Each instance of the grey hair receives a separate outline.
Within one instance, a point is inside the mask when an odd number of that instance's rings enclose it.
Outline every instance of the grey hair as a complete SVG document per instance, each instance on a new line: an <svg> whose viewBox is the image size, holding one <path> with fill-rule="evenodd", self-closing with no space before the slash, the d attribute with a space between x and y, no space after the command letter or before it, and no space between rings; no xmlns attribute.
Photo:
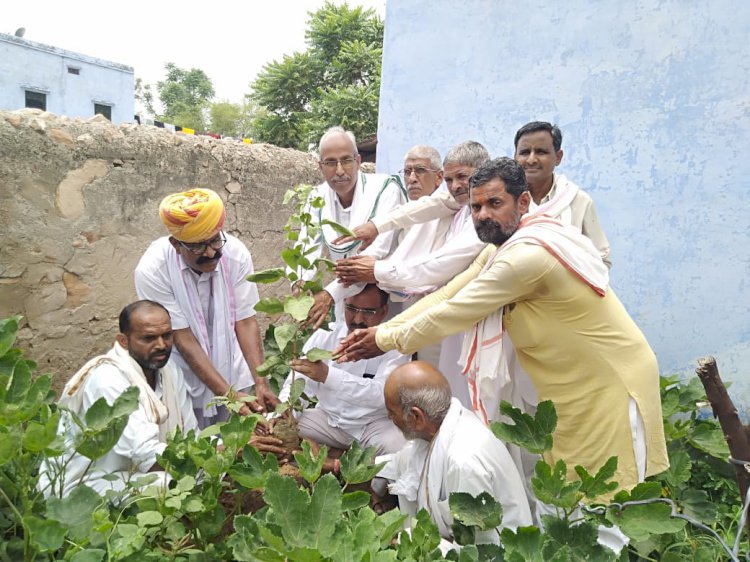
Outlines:
<svg viewBox="0 0 750 562"><path fill-rule="evenodd" d="M358 154L357 144L356 139L354 133L345 129L341 126L337 125L330 128L323 134L319 142L318 146L318 150L319 154L325 141L330 137L337 134L345 134L350 140L352 144L354 155Z"/></svg>
<svg viewBox="0 0 750 562"><path fill-rule="evenodd" d="M439 152L433 147L425 145L414 145L405 155L404 160L411 159L424 158L429 160L431 168L438 170L442 170L441 160Z"/></svg>
<svg viewBox="0 0 750 562"><path fill-rule="evenodd" d="M486 148L478 142L474 141L465 141L451 148L446 155L442 166L447 166L452 164L465 165L476 169L490 160L490 155Z"/></svg>
<svg viewBox="0 0 750 562"><path fill-rule="evenodd" d="M415 406L424 412L425 416L430 422L438 424L442 423L451 405L451 393L449 385L437 386L414 388L409 388L402 385L398 390L398 397L400 406L405 415L410 415L411 408Z"/></svg>

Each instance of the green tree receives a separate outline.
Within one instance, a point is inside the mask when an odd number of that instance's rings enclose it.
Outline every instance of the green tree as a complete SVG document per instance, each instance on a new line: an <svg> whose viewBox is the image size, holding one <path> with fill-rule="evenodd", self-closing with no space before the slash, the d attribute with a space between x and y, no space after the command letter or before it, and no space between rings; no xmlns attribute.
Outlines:
<svg viewBox="0 0 750 562"><path fill-rule="evenodd" d="M306 36L308 48L305 52L284 56L281 61L273 61L265 66L253 84L250 97L267 111L254 116L253 127L258 139L281 146L306 149L309 143L315 143L326 129L340 123L361 138L376 133L380 82L383 36L383 23L373 9L351 8L346 4L338 6L328 2L320 10L309 14Z"/></svg>
<svg viewBox="0 0 750 562"><path fill-rule="evenodd" d="M258 111L257 107L254 103L247 101L243 104L238 104L223 100L223 101L211 103L209 112L210 118L210 124L209 128L210 132L238 138L253 137L253 133L251 125L253 118Z"/></svg>
<svg viewBox="0 0 750 562"><path fill-rule="evenodd" d="M163 120L173 124L198 130L206 130L206 117L209 107L209 103L215 93L211 80L203 70L194 68L187 70L178 67L173 63L165 64L166 76L165 80L158 82L156 88L161 102L164 108L164 112L161 116Z"/></svg>

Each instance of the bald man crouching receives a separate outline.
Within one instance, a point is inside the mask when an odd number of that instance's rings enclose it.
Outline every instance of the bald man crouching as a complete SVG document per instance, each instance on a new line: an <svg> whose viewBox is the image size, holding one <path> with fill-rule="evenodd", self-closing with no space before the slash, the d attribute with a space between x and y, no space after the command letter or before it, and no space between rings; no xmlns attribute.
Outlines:
<svg viewBox="0 0 750 562"><path fill-rule="evenodd" d="M390 460L378 476L390 480L389 491L398 497L401 511L413 517L422 507L430 513L443 538L452 540L452 517L449 507L449 495L455 492L466 492L476 496L483 492L489 493L502 505L503 518L498 530L507 527L511 529L532 524L530 510L521 478L504 444L469 410L463 407L457 399L451 397L450 386L441 373L428 363L417 361L396 368L386 382L384 389L385 401L389 417L410 441L400 452L386 457ZM477 532L477 543L498 543L499 537L495 531Z"/></svg>

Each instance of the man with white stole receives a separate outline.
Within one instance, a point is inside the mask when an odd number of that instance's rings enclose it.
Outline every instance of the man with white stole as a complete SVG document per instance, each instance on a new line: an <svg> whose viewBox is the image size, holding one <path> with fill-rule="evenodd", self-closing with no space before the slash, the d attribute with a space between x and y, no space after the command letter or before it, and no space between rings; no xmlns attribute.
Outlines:
<svg viewBox="0 0 750 562"><path fill-rule="evenodd" d="M442 169L449 194L460 206L452 214L409 226L404 238L391 256L383 260L375 260L370 256L360 255L337 262L336 273L342 282L375 282L392 295L392 299L405 301L405 308L443 285L468 267L485 245L477 236L469 212L468 179L477 167L489 160L489 152L478 142L466 141L450 149L440 168L438 152L430 147L413 147L405 156L404 177L408 187L419 180L425 181L432 180L427 167ZM458 365L463 334L455 334L434 345L422 349L417 352L418 359L427 361L440 370L450 383L453 394L464 406L471 407L467 382ZM405 205L372 219L379 225L387 221L398 222L404 214ZM435 198L441 194L436 185L428 198ZM422 196L419 201L428 199Z"/></svg>
<svg viewBox="0 0 750 562"><path fill-rule="evenodd" d="M358 241L341 244L335 242L341 236L330 226L323 223L327 220L349 227L366 222L378 214L387 212L405 202L407 195L398 177L381 174L366 174L360 171L361 160L353 133L338 126L330 128L322 137L319 144L320 168L325 180L311 193L310 197L321 197L325 203L322 208L307 207L315 224L321 227L309 247L318 246L308 256L310 260L320 257L325 249L331 259L335 261L352 255L360 250ZM363 282L346 287L335 280L315 295L315 303L309 313L308 319L315 328L319 328L323 323L331 307L336 304L336 317L343 317L343 300L358 293L364 286ZM395 245L397 232L392 232L370 245L366 252L377 259L388 256ZM307 231L303 225L299 236L301 240L307 238Z"/></svg>

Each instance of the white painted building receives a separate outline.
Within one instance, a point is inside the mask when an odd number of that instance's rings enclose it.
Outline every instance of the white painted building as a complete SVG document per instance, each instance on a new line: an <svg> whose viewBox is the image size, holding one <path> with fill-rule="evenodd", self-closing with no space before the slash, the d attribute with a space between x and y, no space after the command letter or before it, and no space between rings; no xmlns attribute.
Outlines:
<svg viewBox="0 0 750 562"><path fill-rule="evenodd" d="M101 113L117 124L134 120L134 71L131 67L27 40L20 37L0 33L0 109L13 110L29 107L42 109L60 115L87 118Z"/></svg>

